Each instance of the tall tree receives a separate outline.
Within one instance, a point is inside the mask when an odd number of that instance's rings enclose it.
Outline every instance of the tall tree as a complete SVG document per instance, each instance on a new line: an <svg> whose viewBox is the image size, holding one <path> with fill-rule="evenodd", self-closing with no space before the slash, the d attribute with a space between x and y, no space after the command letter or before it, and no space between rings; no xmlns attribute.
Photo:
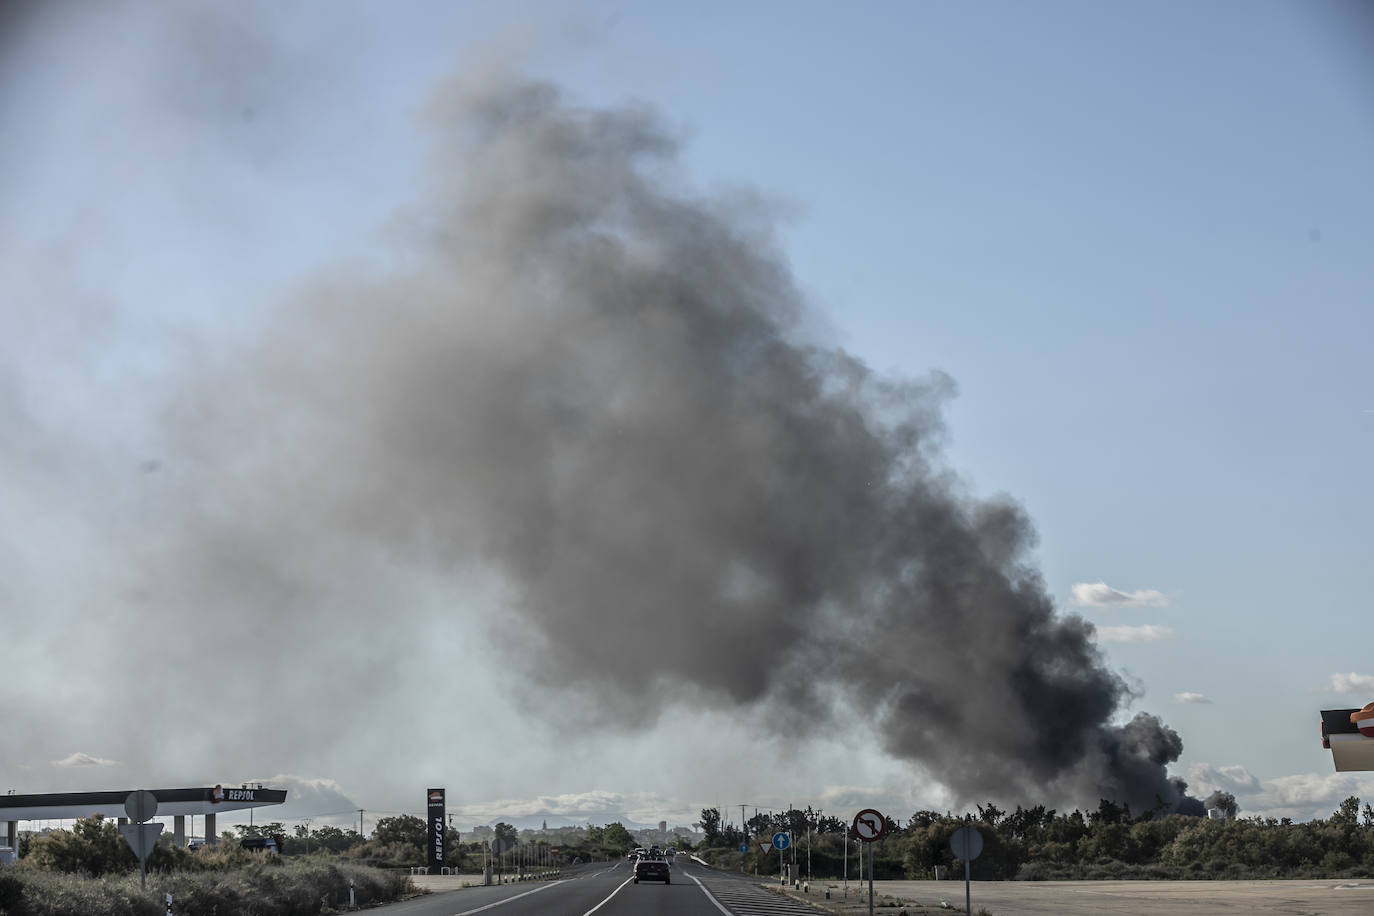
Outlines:
<svg viewBox="0 0 1374 916"><path fill-rule="evenodd" d="M628 829L618 822L614 822L605 826L603 834L603 844L604 848L622 853L634 847L635 841Z"/></svg>
<svg viewBox="0 0 1374 916"><path fill-rule="evenodd" d="M417 846L423 849L427 843L428 831L426 823L422 818L406 814L382 818L377 821L371 840L382 843L393 843Z"/></svg>
<svg viewBox="0 0 1374 916"><path fill-rule="evenodd" d="M718 808L702 808L701 819L696 825L705 835L705 844L709 846L718 844L720 838L721 822L721 814Z"/></svg>

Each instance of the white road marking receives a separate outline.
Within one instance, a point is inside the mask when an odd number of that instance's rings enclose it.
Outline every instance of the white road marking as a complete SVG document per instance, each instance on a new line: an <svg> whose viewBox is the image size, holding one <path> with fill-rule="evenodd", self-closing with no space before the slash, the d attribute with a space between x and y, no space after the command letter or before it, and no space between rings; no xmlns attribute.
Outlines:
<svg viewBox="0 0 1374 916"><path fill-rule="evenodd" d="M734 916L725 907L721 905L705 886L699 879L692 875L687 875L695 882L696 882L711 903L714 904L719 911L727 916Z"/></svg>
<svg viewBox="0 0 1374 916"><path fill-rule="evenodd" d="M542 891L558 885L565 882L560 880L552 883L543 885L521 894L480 907L455 914L455 916L467 916L485 911Z"/></svg>
<svg viewBox="0 0 1374 916"><path fill-rule="evenodd" d="M627 879L620 885L609 895L594 907L584 913L583 916L589 916L605 905L626 886L632 882L633 877Z"/></svg>

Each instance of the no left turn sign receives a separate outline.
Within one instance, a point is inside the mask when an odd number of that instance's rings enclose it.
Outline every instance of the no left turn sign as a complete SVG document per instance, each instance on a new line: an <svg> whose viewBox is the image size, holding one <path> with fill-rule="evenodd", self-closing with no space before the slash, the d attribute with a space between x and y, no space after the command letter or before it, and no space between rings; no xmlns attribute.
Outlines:
<svg viewBox="0 0 1374 916"><path fill-rule="evenodd" d="M880 839L885 835L887 828L886 817L874 809L864 809L855 816L852 827L856 835L860 840L870 843Z"/></svg>

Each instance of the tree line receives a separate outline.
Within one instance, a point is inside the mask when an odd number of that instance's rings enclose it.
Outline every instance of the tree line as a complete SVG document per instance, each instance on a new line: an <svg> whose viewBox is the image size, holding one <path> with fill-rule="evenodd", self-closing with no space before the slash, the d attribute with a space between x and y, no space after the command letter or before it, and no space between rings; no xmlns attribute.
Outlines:
<svg viewBox="0 0 1374 916"><path fill-rule="evenodd" d="M1039 805L1008 812L991 803L962 814L919 810L902 823L888 816L886 836L873 844L875 879L930 879L938 866L960 876L964 865L950 850L950 837L960 826L973 825L983 837L983 850L969 868L975 879L1230 878L1374 877L1374 809L1356 797L1346 798L1329 818L1296 823L1287 818L1237 817L1235 801L1223 793L1216 807L1221 817L1203 818L1147 810L1134 816L1128 807L1103 799L1096 810L1061 812ZM809 852L811 874L819 880L840 877L847 864L851 876L857 875L858 840L848 823L809 808L757 814L741 826L724 823L719 808L702 809L699 827L706 835L697 854L722 867L772 873L793 853L803 877ZM766 847L775 832L790 832L793 846L784 857ZM749 852L741 854L738 847L748 844Z"/></svg>
<svg viewBox="0 0 1374 916"><path fill-rule="evenodd" d="M1353 796L1343 801L1330 817L1295 823L1286 818L1237 818L1234 799L1218 799L1219 819L1199 818L1148 811L1133 814L1129 808L1103 799L1095 810L1062 812L1039 805L1008 812L991 803L962 814L922 810L902 822L888 816L886 836L873 845L875 878L932 878L938 866L960 875L964 866L950 851L949 838L958 827L971 823L983 834L983 852L970 865L975 879L997 879L1374 877L1374 809ZM821 879L856 876L858 843L849 823L808 806L780 812L758 812L741 825L726 823L718 807L702 809L698 827L705 836L695 853L721 867L775 873L782 858L766 846L776 832L790 832L800 872ZM280 823L244 825L223 833L221 845L237 847L245 837L275 836L283 857L324 857L366 866L394 868L425 864L426 821L410 814L380 819L370 837L336 826L286 828ZM526 832L501 822L492 833L513 848L503 856L494 856L487 842L462 842L451 828L446 839L449 864L465 872L479 872L488 861L507 872L531 864L616 859L640 843L622 823ZM20 863L31 869L98 876L131 872L137 863L112 822L97 817L78 820L72 829L20 837ZM166 838L149 861L150 871L197 870L202 854L174 847ZM679 850L691 849L690 843L678 841Z"/></svg>
<svg viewBox="0 0 1374 916"><path fill-rule="evenodd" d="M401 868L427 864L427 824L414 814L380 818L370 836L360 835L356 829L327 825L314 828L301 824L289 829L281 822L239 826L221 833L218 846L237 849L246 838L274 838L276 850L284 857L338 857L366 867ZM629 830L620 823L539 832L523 831L505 822L494 825L493 840L500 840L507 851L496 855L488 841L461 842L458 832L448 827L445 839L447 864L463 872L478 873L490 862L494 870L513 872L537 865L619 858L637 843ZM76 820L71 829L21 835L17 852L21 864L30 869L100 877L136 871L138 862L113 821L98 815ZM208 861L219 862L219 857L206 857L203 852L174 846L171 836L164 832L147 863L152 872L197 871Z"/></svg>

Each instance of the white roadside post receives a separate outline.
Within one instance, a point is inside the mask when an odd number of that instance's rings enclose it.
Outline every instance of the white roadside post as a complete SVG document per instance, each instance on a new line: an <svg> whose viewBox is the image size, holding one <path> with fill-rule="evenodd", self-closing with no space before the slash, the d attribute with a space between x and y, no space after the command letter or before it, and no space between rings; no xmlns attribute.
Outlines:
<svg viewBox="0 0 1374 916"><path fill-rule="evenodd" d="M356 908L354 884L354 878L349 878L349 906L351 910Z"/></svg>

